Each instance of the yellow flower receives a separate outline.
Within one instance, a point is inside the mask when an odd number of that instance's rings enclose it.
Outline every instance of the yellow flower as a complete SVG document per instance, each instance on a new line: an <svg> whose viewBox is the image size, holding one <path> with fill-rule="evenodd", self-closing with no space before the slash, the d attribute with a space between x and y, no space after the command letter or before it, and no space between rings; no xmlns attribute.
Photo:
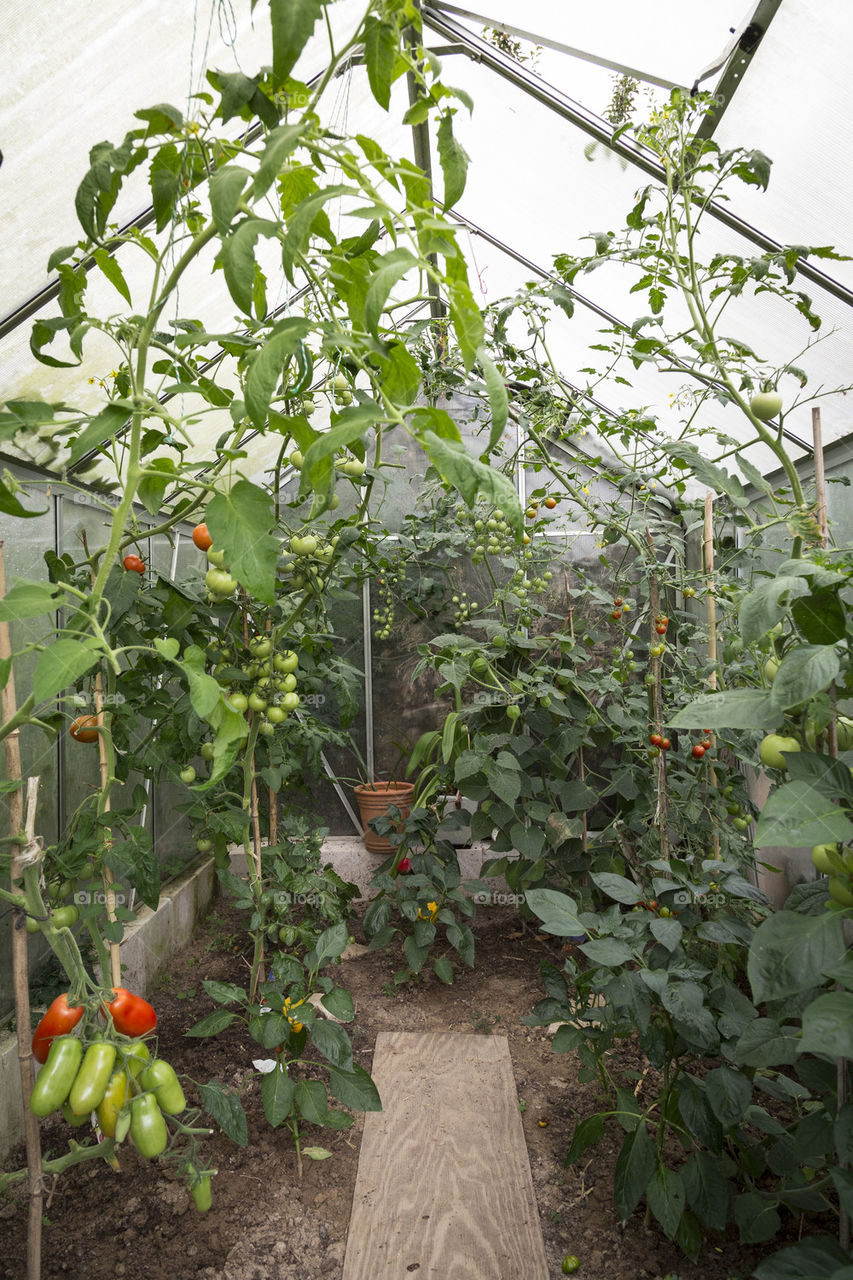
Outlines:
<svg viewBox="0 0 853 1280"><path fill-rule="evenodd" d="M303 1028L303 1024L291 1017L289 1010L292 1004L292 1009L296 1008L304 1003L304 998L296 1001L292 1003L290 998L285 998L284 1003L284 1015L290 1023L294 1032L299 1033Z"/></svg>
<svg viewBox="0 0 853 1280"><path fill-rule="evenodd" d="M434 919L438 912L438 904L435 902L427 902L427 912L422 912L419 908L418 915L418 919L429 920Z"/></svg>
<svg viewBox="0 0 853 1280"><path fill-rule="evenodd" d="M581 491L587 495L591 494L590 493L590 490L588 486L584 485L582 486L581 487Z"/></svg>

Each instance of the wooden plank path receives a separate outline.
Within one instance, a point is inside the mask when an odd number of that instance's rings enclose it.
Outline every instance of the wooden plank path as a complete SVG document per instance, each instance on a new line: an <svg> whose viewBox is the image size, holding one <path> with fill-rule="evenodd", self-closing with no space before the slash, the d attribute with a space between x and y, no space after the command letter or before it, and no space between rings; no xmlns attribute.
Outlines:
<svg viewBox="0 0 853 1280"><path fill-rule="evenodd" d="M378 1035L372 1070L384 1111L366 1114L342 1280L533 1280L547 1280L548 1270L506 1037L440 1033L383 1032Z"/></svg>

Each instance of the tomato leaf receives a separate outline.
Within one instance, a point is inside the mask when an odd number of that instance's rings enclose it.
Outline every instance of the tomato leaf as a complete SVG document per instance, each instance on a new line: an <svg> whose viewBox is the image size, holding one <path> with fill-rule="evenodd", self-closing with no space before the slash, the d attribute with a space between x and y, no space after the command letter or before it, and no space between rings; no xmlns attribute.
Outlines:
<svg viewBox="0 0 853 1280"><path fill-rule="evenodd" d="M270 16L272 31L273 57L273 74L276 88L282 86L289 76L307 42L311 37L316 23L322 15L325 0L270 0Z"/></svg>
<svg viewBox="0 0 853 1280"><path fill-rule="evenodd" d="M364 309L365 323L372 332L377 333L378 323L392 290L399 280L419 265L417 258L407 248L397 248L378 259L367 289Z"/></svg>
<svg viewBox="0 0 853 1280"><path fill-rule="evenodd" d="M310 322L302 317L288 317L278 324L267 341L254 357L246 379L245 396L246 410L254 426L260 430L264 429L272 398L282 378L284 367L288 357L295 355L302 341L310 330Z"/></svg>
<svg viewBox="0 0 853 1280"><path fill-rule="evenodd" d="M0 601L0 621L9 621L29 618L56 611L60 606L64 595L57 585L37 581L19 580Z"/></svg>
<svg viewBox="0 0 853 1280"><path fill-rule="evenodd" d="M771 690L772 701L783 710L806 701L815 694L828 688L841 670L841 658L833 645L809 645L795 648L785 655L776 674Z"/></svg>
<svg viewBox="0 0 853 1280"><path fill-rule="evenodd" d="M752 643L762 638L788 613L791 600L797 597L809 594L809 585L801 576L781 574L770 580L762 583L743 599L739 607L739 624L741 636L746 644Z"/></svg>
<svg viewBox="0 0 853 1280"><path fill-rule="evenodd" d="M755 1003L784 1000L822 984L824 970L844 960L845 947L838 915L825 912L816 916L804 916L794 912L781 910L763 922L754 934L748 957L748 975Z"/></svg>
<svg viewBox="0 0 853 1280"><path fill-rule="evenodd" d="M100 652L98 643L92 636L82 640L62 639L55 641L40 653L33 676L32 693L38 703L50 698L73 684L97 663Z"/></svg>
<svg viewBox="0 0 853 1280"><path fill-rule="evenodd" d="M668 726L674 728L693 728L707 726L713 729L729 728L738 729L773 728L779 725L784 718L782 709L773 700L770 692L753 689L735 689L701 695L679 710L673 717L666 720Z"/></svg>
<svg viewBox="0 0 853 1280"><path fill-rule="evenodd" d="M444 180L444 208L449 209L460 199L465 189L467 173L470 158L453 133L453 111L448 110L441 117L437 131L437 147Z"/></svg>
<svg viewBox="0 0 853 1280"><path fill-rule="evenodd" d="M364 53L369 85L374 98L386 111L389 107L391 86L398 50L398 40L396 28L392 23L379 21L375 16L369 15L365 23L364 38Z"/></svg>
<svg viewBox="0 0 853 1280"><path fill-rule="evenodd" d="M269 533L275 522L272 500L269 493L246 480L240 480L226 493L216 495L207 506L205 516L214 545L225 552L229 571L250 593L265 603L273 604L275 597L275 573L279 552L279 542Z"/></svg>
<svg viewBox="0 0 853 1280"><path fill-rule="evenodd" d="M522 533L522 514L517 492L510 479L500 471L472 458L461 444L441 438L432 431L427 429L420 438L422 445L435 468L446 482L457 489L469 507L473 507L478 495L482 494L490 504L503 509L507 520L520 540Z"/></svg>
<svg viewBox="0 0 853 1280"><path fill-rule="evenodd" d="M503 434L507 422L509 405L505 381L482 345L477 352L477 360L483 371L489 399L492 420L488 445L481 458L485 462L486 457L498 444Z"/></svg>
<svg viewBox="0 0 853 1280"><path fill-rule="evenodd" d="M833 797L807 781L798 779L782 785L772 791L759 816L754 839L755 848L774 845L791 848L827 843L844 842L853 839L853 824L845 811L836 804Z"/></svg>
<svg viewBox="0 0 853 1280"><path fill-rule="evenodd" d="M261 1092L265 1115L273 1129L278 1127L290 1116L296 1090L296 1084L287 1074L280 1061L274 1070L265 1074L262 1083Z"/></svg>

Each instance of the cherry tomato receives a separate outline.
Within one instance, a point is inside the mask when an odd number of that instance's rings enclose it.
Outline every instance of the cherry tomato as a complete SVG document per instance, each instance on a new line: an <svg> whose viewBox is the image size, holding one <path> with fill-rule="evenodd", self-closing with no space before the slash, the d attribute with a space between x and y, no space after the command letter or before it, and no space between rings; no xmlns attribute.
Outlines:
<svg viewBox="0 0 853 1280"><path fill-rule="evenodd" d="M75 741L89 743L98 741L100 721L98 715L89 715L75 718L72 722L69 729L70 735Z"/></svg>
<svg viewBox="0 0 853 1280"><path fill-rule="evenodd" d="M124 570L136 572L140 574L144 574L146 570L145 562L137 555L132 554L126 556L123 561Z"/></svg>
<svg viewBox="0 0 853 1280"><path fill-rule="evenodd" d="M661 734L657 733L654 733L649 736L649 741L650 745L657 747L661 746L663 739Z"/></svg>
<svg viewBox="0 0 853 1280"><path fill-rule="evenodd" d="M692 748L692 757L698 760L703 758L706 752L706 747L701 744L695 744Z"/></svg>
<svg viewBox="0 0 853 1280"><path fill-rule="evenodd" d="M671 744L671 740L665 736L661 741L660 745L661 749L665 751L669 750Z"/></svg>
<svg viewBox="0 0 853 1280"><path fill-rule="evenodd" d="M667 631L667 625L662 623L657 624L655 629L658 635L665 635Z"/></svg>
<svg viewBox="0 0 853 1280"><path fill-rule="evenodd" d="M703 739L700 744L706 751L712 749L712 743L710 739Z"/></svg>
<svg viewBox="0 0 853 1280"><path fill-rule="evenodd" d="M114 999L106 1005L112 1017L115 1029L121 1034L133 1037L142 1037L155 1029L157 1022L157 1016L155 1010L147 1001L124 988L113 988Z"/></svg>
<svg viewBox="0 0 853 1280"><path fill-rule="evenodd" d="M617 607L622 606L624 602L622 597L621 596L614 598L614 605Z"/></svg>
<svg viewBox="0 0 853 1280"><path fill-rule="evenodd" d="M617 609L612 611L611 616L612 620L617 620L621 619L622 615L622 610Z"/></svg>
<svg viewBox="0 0 853 1280"><path fill-rule="evenodd" d="M557 500L552 496L548 496L544 502L545 507L549 509L554 509L557 504Z"/></svg>
<svg viewBox="0 0 853 1280"><path fill-rule="evenodd" d="M192 536L192 541L199 550L206 551L212 546L212 539L208 531L206 523L200 523L193 529Z"/></svg>
<svg viewBox="0 0 853 1280"><path fill-rule="evenodd" d="M68 1034L79 1022L84 1010L82 1005L69 1007L67 993L63 993L54 1000L36 1027L32 1041L32 1054L38 1062L44 1064L47 1059L50 1047L55 1037Z"/></svg>

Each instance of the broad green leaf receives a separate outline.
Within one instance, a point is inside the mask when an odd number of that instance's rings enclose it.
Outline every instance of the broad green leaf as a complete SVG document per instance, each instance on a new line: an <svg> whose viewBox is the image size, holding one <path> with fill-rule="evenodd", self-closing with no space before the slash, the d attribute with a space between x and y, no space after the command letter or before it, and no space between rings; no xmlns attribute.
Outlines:
<svg viewBox="0 0 853 1280"><path fill-rule="evenodd" d="M213 171L208 185L212 217L220 236L225 237L229 234L244 188L251 175L249 171L237 165L225 165Z"/></svg>
<svg viewBox="0 0 853 1280"><path fill-rule="evenodd" d="M719 1161L709 1153L697 1148L690 1156L681 1171L687 1200L694 1213L705 1226L718 1231L724 1231L728 1217L729 1183L721 1170Z"/></svg>
<svg viewBox="0 0 853 1280"><path fill-rule="evenodd" d="M328 928L320 935L310 955L319 966L322 962L339 957L347 946L348 938L348 931L345 923L339 923Z"/></svg>
<svg viewBox="0 0 853 1280"><path fill-rule="evenodd" d="M615 968L635 959L633 949L622 940L610 937L605 937L592 940L581 944L581 950L597 965ZM580 926L579 933L584 933L583 926ZM549 933L555 930L544 929Z"/></svg>
<svg viewBox="0 0 853 1280"><path fill-rule="evenodd" d="M453 133L452 111L448 110L441 117L437 132L437 148L444 179L444 208L448 209L455 205L463 193L465 188L469 157Z"/></svg>
<svg viewBox="0 0 853 1280"><path fill-rule="evenodd" d="M270 494L246 480L239 480L227 493L215 495L206 508L205 517L214 545L225 552L229 571L250 593L265 603L273 604L275 597L275 574L280 544L269 532L276 521Z"/></svg>
<svg viewBox="0 0 853 1280"><path fill-rule="evenodd" d="M129 288L116 258L104 248L97 248L92 254L94 260L104 275L122 296L128 304L132 306L132 300Z"/></svg>
<svg viewBox="0 0 853 1280"><path fill-rule="evenodd" d="M796 1044L794 1029L780 1026L779 1022L766 1018L758 1018L751 1021L738 1039L733 1052L733 1060L746 1067L761 1068L792 1063L796 1061Z"/></svg>
<svg viewBox="0 0 853 1280"><path fill-rule="evenodd" d="M320 1018L316 1020L311 1031L311 1042L327 1060L343 1070L348 1071L352 1069L352 1050L349 1039L343 1029L335 1023Z"/></svg>
<svg viewBox="0 0 853 1280"><path fill-rule="evenodd" d="M758 1192L750 1192L735 1198L733 1206L734 1219L738 1226L740 1242L744 1244L753 1243L761 1243L774 1237L781 1228L781 1221L774 1205Z"/></svg>
<svg viewBox="0 0 853 1280"><path fill-rule="evenodd" d="M526 891L525 899L529 908L542 922L542 930L553 935L565 937L584 937L587 931L577 918L578 908L576 903L570 896L554 890L533 888Z"/></svg>
<svg viewBox="0 0 853 1280"><path fill-rule="evenodd" d="M519 539L522 535L522 514L516 489L510 479L500 471L472 458L463 446L440 438L432 430L426 430L421 437L421 442L431 462L445 481L457 489L469 507L473 507L478 495L482 495L490 504L503 509L507 520Z"/></svg>
<svg viewBox="0 0 853 1280"><path fill-rule="evenodd" d="M306 130L307 124L301 121L295 124L284 124L271 131L267 138L266 143L253 183L253 193L256 198L264 195L279 175L288 156L295 150Z"/></svg>
<svg viewBox="0 0 853 1280"><path fill-rule="evenodd" d="M826 843L844 842L853 839L853 823L842 808L835 803L832 797L807 781L795 780L781 785L772 791L759 817L754 838L755 847L776 846L793 848Z"/></svg>
<svg viewBox="0 0 853 1280"><path fill-rule="evenodd" d="M370 89L375 99L386 111L389 107L391 87L398 49L398 39L396 27L392 23L379 21L374 15L368 15L364 32L364 55Z"/></svg>
<svg viewBox="0 0 853 1280"><path fill-rule="evenodd" d="M83 640L60 639L52 643L39 654L33 678L32 691L37 704L48 699L75 683L77 679L91 669L97 663L100 653L97 641L90 637Z"/></svg>
<svg viewBox="0 0 853 1280"><path fill-rule="evenodd" d="M844 606L836 590L828 589L795 600L791 608L792 617L799 631L810 644L821 645L832 645L845 639L847 616Z"/></svg>
<svg viewBox="0 0 853 1280"><path fill-rule="evenodd" d="M821 995L808 1005L802 1014L802 1036L799 1047L800 1053L808 1052L832 1058L853 1058L853 994L847 991L836 991Z"/></svg>
<svg viewBox="0 0 853 1280"><path fill-rule="evenodd" d="M288 228L282 248L282 265L289 282L294 283L293 267L297 257L306 247L315 222L323 211L323 207L328 201L354 193L351 187L338 184L316 192L303 199L294 211L288 223Z"/></svg>
<svg viewBox="0 0 853 1280"><path fill-rule="evenodd" d="M316 437L304 454L300 492L308 493L312 489L325 488L323 481L331 471L333 457L344 448L360 441L367 431L377 426L384 416L378 405L372 403L368 405L359 405L343 409L336 417L334 426Z"/></svg>
<svg viewBox="0 0 853 1280"><path fill-rule="evenodd" d="M671 442L663 446L674 460L685 463L696 479L717 493L727 496L735 506L745 508L750 504L739 478L729 473L723 468L704 457L697 448L682 441Z"/></svg>
<svg viewBox="0 0 853 1280"><path fill-rule="evenodd" d="M804 1280L804 1276L811 1280L839 1280L843 1274L840 1270L850 1271L850 1257L835 1240L827 1236L813 1236L799 1243L776 1252L758 1264L753 1273L755 1280Z"/></svg>
<svg viewBox="0 0 853 1280"><path fill-rule="evenodd" d="M223 1086L216 1080L211 1080L205 1085L200 1085L200 1094L202 1107L219 1125L223 1132L236 1144L242 1147L248 1146L248 1128L245 1112L238 1096Z"/></svg>
<svg viewBox="0 0 853 1280"><path fill-rule="evenodd" d="M403 406L412 404L418 394L422 379L422 372L416 360L401 342L392 343L388 352L388 359L382 370L381 379L382 390L394 404Z"/></svg>
<svg viewBox="0 0 853 1280"><path fill-rule="evenodd" d="M209 996L220 1005L224 1005L245 1000L246 994L245 990L236 984L212 980L204 980L202 986Z"/></svg>
<svg viewBox="0 0 853 1280"><path fill-rule="evenodd" d="M448 985L452 984L454 980L454 973L452 964L447 957L437 957L434 962L434 971L439 980Z"/></svg>
<svg viewBox="0 0 853 1280"><path fill-rule="evenodd" d="M221 689L218 681L204 670L206 660L203 651L192 645L185 653L184 661L177 664L184 673L188 683L190 699L193 709L201 719L208 720L219 700Z"/></svg>
<svg viewBox="0 0 853 1280"><path fill-rule="evenodd" d="M839 674L841 667L840 655L833 646L811 645L796 647L785 655L776 674L771 691L773 702L783 710L808 700L815 694L826 689Z"/></svg>
<svg viewBox="0 0 853 1280"><path fill-rule="evenodd" d="M787 615L792 598L809 594L809 585L802 577L778 575L772 579L762 583L741 601L739 608L739 624L741 635L746 643L752 643L762 638L783 618Z"/></svg>
<svg viewBox="0 0 853 1280"><path fill-rule="evenodd" d="M170 457L156 457L148 464L138 487L137 496L151 515L156 516L161 509L166 490L174 481L178 473L174 460Z"/></svg>
<svg viewBox="0 0 853 1280"><path fill-rule="evenodd" d="M154 646L162 656L168 660L172 660L176 657L180 650L180 645L177 639L173 637L162 638L156 637L153 641Z"/></svg>
<svg viewBox="0 0 853 1280"><path fill-rule="evenodd" d="M491 426L489 440L485 453L490 453L500 441L507 422L509 405L505 382L497 368L482 345L477 352L477 360L483 372L489 399L491 415Z"/></svg>
<svg viewBox="0 0 853 1280"><path fill-rule="evenodd" d="M163 231L172 220L177 202L182 193L183 156L174 143L165 143L155 152L149 170L149 179L152 195L152 204L155 217L155 227L158 232Z"/></svg>
<svg viewBox="0 0 853 1280"><path fill-rule="evenodd" d="M219 257L223 267L227 287L234 302L246 315L252 316L256 273L255 246L260 237L277 237L279 233L278 223L250 216L229 235L223 239Z"/></svg>
<svg viewBox="0 0 853 1280"><path fill-rule="evenodd" d="M354 1006L352 996L344 988L336 987L321 997L321 1005L334 1017L341 1021L347 1022L352 1021L354 1014Z"/></svg>
<svg viewBox="0 0 853 1280"><path fill-rule="evenodd" d="M331 1158L333 1153L327 1149L316 1146L303 1146L301 1149L303 1156L306 1156L315 1161L320 1161Z"/></svg>
<svg viewBox="0 0 853 1280"><path fill-rule="evenodd" d="M448 281L447 289L449 298L451 319L463 358L466 370L470 372L475 362L477 351L481 346L485 331L483 318L467 282L460 280Z"/></svg>
<svg viewBox="0 0 853 1280"><path fill-rule="evenodd" d="M604 1136L605 1128L603 1114L593 1114L577 1124L572 1139L565 1161L566 1166L572 1164L591 1146L597 1142Z"/></svg>
<svg viewBox="0 0 853 1280"><path fill-rule="evenodd" d="M712 1110L725 1130L731 1128L741 1119L750 1103L752 1095L752 1084L749 1078L740 1072L727 1067L718 1067L710 1070L707 1074L705 1081L707 1100Z"/></svg>
<svg viewBox="0 0 853 1280"><path fill-rule="evenodd" d="M845 949L839 917L829 913L816 916L804 916L782 909L761 923L753 937L748 959L748 974L755 1003L783 1000L823 984L823 970L842 961Z"/></svg>
<svg viewBox="0 0 853 1280"><path fill-rule="evenodd" d="M366 325L372 332L377 333L379 321L387 302L392 289L407 273L418 267L418 260L407 248L397 248L378 259L367 290L364 312Z"/></svg>
<svg viewBox="0 0 853 1280"><path fill-rule="evenodd" d="M700 695L665 723L672 728L699 728L707 726L712 729L749 729L774 728L780 724L784 718L782 710L773 700L770 692L752 689L736 689Z"/></svg>
<svg viewBox="0 0 853 1280"><path fill-rule="evenodd" d="M216 736L214 742L214 757L211 763L211 771L205 789L212 786L228 773L235 759L240 745L248 735L248 725L245 717L228 703L223 694L207 719Z"/></svg>
<svg viewBox="0 0 853 1280"><path fill-rule="evenodd" d="M679 945L683 936L683 927L677 920L656 918L651 921L650 929L655 939L670 951L674 951Z"/></svg>
<svg viewBox="0 0 853 1280"><path fill-rule="evenodd" d="M322 16L325 0L270 0L270 16L272 31L273 55L273 74L276 87L281 87L289 77L302 51L312 34L316 23Z"/></svg>
<svg viewBox="0 0 853 1280"><path fill-rule="evenodd" d="M277 1128L287 1119L293 1106L296 1084L287 1074L280 1061L274 1070L264 1075L261 1088L262 1100L266 1117L272 1127Z"/></svg>
<svg viewBox="0 0 853 1280"><path fill-rule="evenodd" d="M121 403L114 403L107 404L96 416L92 418L83 432L74 439L69 455L69 465L73 465L90 452L97 451L123 429L130 420L131 414L130 408Z"/></svg>
<svg viewBox="0 0 853 1280"><path fill-rule="evenodd" d="M787 769L792 780L809 783L818 790L834 798L847 798L853 800L853 779L847 766L835 758L815 752L803 751L787 753L786 759Z"/></svg>
<svg viewBox="0 0 853 1280"><path fill-rule="evenodd" d="M419 406L410 413L411 425L416 432L422 432L428 429L432 431L440 438L461 443L461 437L458 426L452 417L444 410L431 406Z"/></svg>
<svg viewBox="0 0 853 1280"><path fill-rule="evenodd" d="M344 1072L332 1066L329 1067L329 1086L331 1093L350 1109L360 1111L382 1111L380 1096L372 1079L364 1069L356 1064L350 1072Z"/></svg>
<svg viewBox="0 0 853 1280"><path fill-rule="evenodd" d="M326 1089L322 1082L311 1080L302 1080L297 1085L295 1091L295 1102L297 1110L304 1119L310 1123L323 1125L328 1109Z"/></svg>
<svg viewBox="0 0 853 1280"><path fill-rule="evenodd" d="M302 317L289 317L278 324L268 340L255 356L250 366L245 385L245 401L248 414L254 426L262 430L266 422L271 400L282 379L283 371L288 358L294 356L311 327L310 321Z"/></svg>
<svg viewBox="0 0 853 1280"><path fill-rule="evenodd" d="M645 1193L655 1170L656 1160L656 1149L643 1120L633 1132L626 1136L618 1157L614 1172L614 1200L618 1218L623 1222L627 1221Z"/></svg>
<svg viewBox="0 0 853 1280"><path fill-rule="evenodd" d="M599 889L613 900L628 905L634 905L640 901L643 896L643 891L636 883L622 876L607 872L599 873L592 872L590 877Z"/></svg>
<svg viewBox="0 0 853 1280"><path fill-rule="evenodd" d="M29 580L18 580L0 601L0 621L11 621L34 617L57 611L64 599L62 590L55 584Z"/></svg>
<svg viewBox="0 0 853 1280"><path fill-rule="evenodd" d="M669 1239L674 1238L685 1207L685 1189L679 1172L668 1168L663 1164L659 1164L646 1188L646 1198L649 1206L662 1227L665 1234Z"/></svg>

